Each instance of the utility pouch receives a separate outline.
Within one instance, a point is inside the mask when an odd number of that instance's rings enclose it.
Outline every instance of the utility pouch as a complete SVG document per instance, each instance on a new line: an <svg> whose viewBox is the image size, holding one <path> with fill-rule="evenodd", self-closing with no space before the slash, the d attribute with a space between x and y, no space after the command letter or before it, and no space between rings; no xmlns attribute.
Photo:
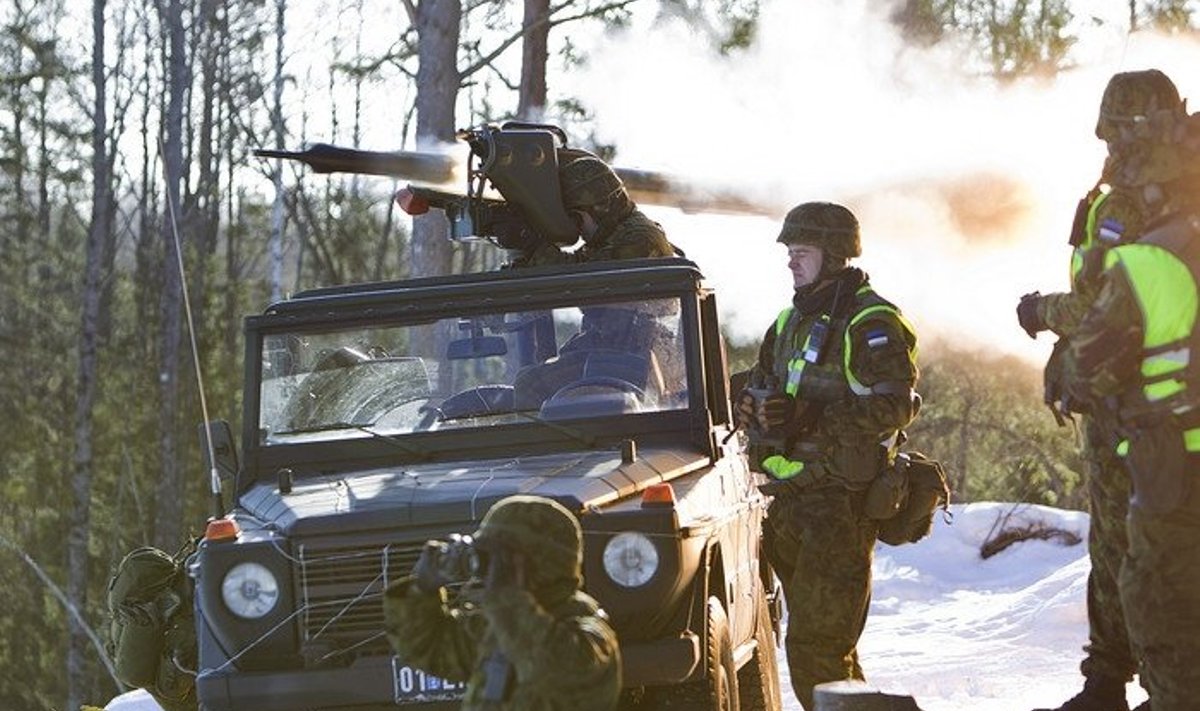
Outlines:
<svg viewBox="0 0 1200 711"><path fill-rule="evenodd" d="M1198 458L1186 452L1182 430L1171 418L1163 418L1160 422L1139 428L1133 432L1129 439L1129 447L1125 459L1133 483L1133 493L1130 504L1150 513L1163 514L1172 512L1187 499L1195 469L1190 466Z"/></svg>
<svg viewBox="0 0 1200 711"><path fill-rule="evenodd" d="M920 541L932 532L934 512L940 508L949 517L948 507L950 499L950 492L944 469L940 463L916 452L897 454L898 466L904 466L908 485L908 494L894 515L880 523L877 539L887 544L895 546Z"/></svg>
<svg viewBox="0 0 1200 711"><path fill-rule="evenodd" d="M111 622L108 650L112 658L117 678L128 686L147 689L166 711L196 708L193 672L196 656L196 643L189 581L183 570L183 562L195 547L190 543L174 557L154 547L139 547L124 557L108 584L107 604Z"/></svg>

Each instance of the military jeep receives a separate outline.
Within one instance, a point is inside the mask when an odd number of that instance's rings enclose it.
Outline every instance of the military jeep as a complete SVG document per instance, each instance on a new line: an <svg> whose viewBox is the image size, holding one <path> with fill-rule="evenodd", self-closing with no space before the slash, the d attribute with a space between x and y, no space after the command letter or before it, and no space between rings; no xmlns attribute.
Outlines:
<svg viewBox="0 0 1200 711"><path fill-rule="evenodd" d="M694 264L681 258L523 269L311 290L245 319L245 389L240 463L229 426L214 422L216 462L237 502L223 518L213 521L188 569L194 581L199 663L196 693L208 711L329 709L456 708L462 684L433 677L394 658L383 632L382 593L390 583L409 572L425 540L474 531L489 506L514 493L550 496L576 514L584 533L585 588L607 611L621 641L626 703L677 708L775 709L780 703L776 650L779 611L771 572L761 557L760 531L766 503L746 462L744 437L734 430L715 297Z"/></svg>

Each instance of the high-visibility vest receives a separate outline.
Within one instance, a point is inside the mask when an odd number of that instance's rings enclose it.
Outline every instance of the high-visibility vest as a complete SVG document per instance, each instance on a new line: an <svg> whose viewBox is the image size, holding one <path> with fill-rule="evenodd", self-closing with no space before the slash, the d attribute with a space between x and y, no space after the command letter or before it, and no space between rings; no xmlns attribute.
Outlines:
<svg viewBox="0 0 1200 711"><path fill-rule="evenodd" d="M804 319L790 306L781 311L775 322L774 374L784 385L784 392L794 398L799 393L802 382L816 385L815 389L823 392L825 401L831 401L845 397L893 392L889 383L866 387L855 375L851 367L852 355L851 332L854 326L871 316L886 312L895 317L905 331L909 343L916 343L915 330L894 305L878 296L868 284L856 291L854 310L837 333L837 320L831 323L829 351L820 363L811 363L803 357L812 345L813 329L809 328L800 341L800 325ZM762 469L776 479L791 479L802 473L807 465L803 460L788 458L789 452L779 452L766 457L761 463ZM895 446L898 432L892 432L882 443L890 449ZM908 356L915 362L915 349L911 349ZM912 385L904 384L910 391Z"/></svg>
<svg viewBox="0 0 1200 711"><path fill-rule="evenodd" d="M1200 217L1190 216L1176 219L1150 232L1135 243L1115 247L1106 255L1105 270L1120 270L1128 281L1143 318L1142 356L1138 381L1120 399L1121 414L1130 418L1181 415L1200 408L1200 383L1196 361L1198 311L1200 296L1198 273L1200 266ZM1183 435L1187 451L1200 452L1200 427L1184 430Z"/></svg>

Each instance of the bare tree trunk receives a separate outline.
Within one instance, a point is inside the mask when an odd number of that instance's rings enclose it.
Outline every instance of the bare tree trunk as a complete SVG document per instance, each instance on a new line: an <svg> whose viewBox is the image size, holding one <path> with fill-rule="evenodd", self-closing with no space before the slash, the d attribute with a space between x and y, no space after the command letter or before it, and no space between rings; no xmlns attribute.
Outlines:
<svg viewBox="0 0 1200 711"><path fill-rule="evenodd" d="M416 9L416 25L418 37L417 105L416 145L418 150L430 149L440 143L453 143L455 131L455 108L459 83L457 55L462 13L461 0L422 0ZM412 276L432 276L450 273L451 252L446 221L440 213L415 217L411 243L412 257L411 262Z"/></svg>
<svg viewBox="0 0 1200 711"><path fill-rule="evenodd" d="M548 60L549 12L549 0L524 0L524 6L522 59L517 116L523 120L534 121L541 120L544 114L547 98L546 65Z"/></svg>
<svg viewBox="0 0 1200 711"><path fill-rule="evenodd" d="M107 147L106 82L104 60L105 34L105 0L93 0L93 25L92 76L94 92L92 139L92 169L93 199L86 251L74 427L74 451L72 480L72 505L67 544L67 598L70 606L82 614L86 614L89 571L90 506L92 491L92 431L97 372L99 329L101 319L102 267L107 261L104 254L112 219L111 171ZM69 637L67 657L67 709L78 709L83 701L87 685L86 663L91 633L82 620L71 615L68 622Z"/></svg>
<svg viewBox="0 0 1200 711"><path fill-rule="evenodd" d="M160 414L159 423L161 471L156 493L154 540L159 547L174 549L181 539L184 490L178 452L176 424L179 394L180 351L182 327L182 277L178 267L179 259L175 236L176 229L186 222L179 213L183 170L182 141L184 100L188 82L188 67L184 51L185 41L182 0L167 0L162 20L169 47L167 66L168 81L163 153L166 210L162 220L161 235L164 246L162 312L160 360Z"/></svg>

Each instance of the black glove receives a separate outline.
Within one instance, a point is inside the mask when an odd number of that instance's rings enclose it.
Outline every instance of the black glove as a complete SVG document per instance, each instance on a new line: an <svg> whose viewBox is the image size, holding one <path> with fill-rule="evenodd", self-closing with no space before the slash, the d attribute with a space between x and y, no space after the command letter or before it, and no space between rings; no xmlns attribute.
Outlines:
<svg viewBox="0 0 1200 711"><path fill-rule="evenodd" d="M446 542L431 540L426 542L411 572L415 579L415 584L417 588L426 593L435 593L450 581L443 576L442 559L448 549Z"/></svg>
<svg viewBox="0 0 1200 711"><path fill-rule="evenodd" d="M1019 323L1021 328L1026 331L1030 338L1036 338L1036 334L1049 328L1038 312L1038 305L1042 298L1039 292L1034 292L1022 296L1016 310Z"/></svg>
<svg viewBox="0 0 1200 711"><path fill-rule="evenodd" d="M492 592L505 588L515 587L524 588L526 579L525 558L521 553L505 546L497 546L488 549L488 565L484 581L485 591Z"/></svg>

